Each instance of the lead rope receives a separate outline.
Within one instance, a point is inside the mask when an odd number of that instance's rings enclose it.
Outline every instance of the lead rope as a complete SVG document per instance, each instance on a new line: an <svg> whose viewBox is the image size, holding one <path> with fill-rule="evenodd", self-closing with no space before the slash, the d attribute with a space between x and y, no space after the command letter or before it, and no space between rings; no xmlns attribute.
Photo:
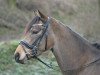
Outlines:
<svg viewBox="0 0 100 75"><path fill-rule="evenodd" d="M42 63L46 66L54 70L56 70L50 65L49 65L41 60L41 59L35 56L34 58L41 62Z"/></svg>
<svg viewBox="0 0 100 75"><path fill-rule="evenodd" d="M49 68L54 70L57 71L58 71L58 69L54 69L56 68L52 67L52 64L48 64L46 63L36 56L33 57L42 63ZM53 48L49 49L52 51L53 54L54 49ZM57 67L56 65L55 67Z"/></svg>

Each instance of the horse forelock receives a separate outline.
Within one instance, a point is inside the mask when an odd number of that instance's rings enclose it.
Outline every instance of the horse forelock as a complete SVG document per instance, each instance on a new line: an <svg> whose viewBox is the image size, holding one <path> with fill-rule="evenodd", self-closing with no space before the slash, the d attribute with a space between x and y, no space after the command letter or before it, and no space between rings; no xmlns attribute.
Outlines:
<svg viewBox="0 0 100 75"><path fill-rule="evenodd" d="M31 20L26 26L24 32L25 36L31 28L33 24L37 23L38 21L39 23L39 16L37 16Z"/></svg>

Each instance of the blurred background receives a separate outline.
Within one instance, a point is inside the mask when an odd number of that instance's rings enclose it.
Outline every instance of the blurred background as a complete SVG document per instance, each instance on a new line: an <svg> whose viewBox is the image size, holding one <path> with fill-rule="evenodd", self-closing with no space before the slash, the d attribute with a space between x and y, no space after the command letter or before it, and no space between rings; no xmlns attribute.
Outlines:
<svg viewBox="0 0 100 75"><path fill-rule="evenodd" d="M51 16L58 20L62 22L73 30L78 33L85 38L91 42L91 43L96 42L100 43L100 4L100 0L0 0L0 75L61 75L59 68L54 57L51 52L48 51L41 56L40 57L41 59L49 64L52 64L53 66L56 70L54 70L47 68L47 67L36 60L27 61L29 62L25 65L17 64L14 60L13 54L22 36L25 26L34 16L33 10L38 9L46 15L49 16Z"/></svg>

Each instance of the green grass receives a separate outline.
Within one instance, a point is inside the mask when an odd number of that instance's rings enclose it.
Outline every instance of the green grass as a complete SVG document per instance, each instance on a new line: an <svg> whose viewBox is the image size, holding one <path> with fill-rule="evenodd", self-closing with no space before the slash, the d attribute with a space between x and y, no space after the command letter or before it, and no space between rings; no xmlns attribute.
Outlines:
<svg viewBox="0 0 100 75"><path fill-rule="evenodd" d="M0 75L62 75L56 62L54 56L49 57L47 56L40 56L40 58L44 61L49 64L51 61L53 66L53 68L56 70L53 70L47 67L40 62L35 59L33 59L29 61L28 62L28 63L23 65L21 64L16 63L14 59L14 55L13 55L16 48L18 44L18 41L13 41L9 42L1 42L0 45Z"/></svg>
<svg viewBox="0 0 100 75"><path fill-rule="evenodd" d="M11 8L15 8L16 6L16 0L7 0L8 3Z"/></svg>

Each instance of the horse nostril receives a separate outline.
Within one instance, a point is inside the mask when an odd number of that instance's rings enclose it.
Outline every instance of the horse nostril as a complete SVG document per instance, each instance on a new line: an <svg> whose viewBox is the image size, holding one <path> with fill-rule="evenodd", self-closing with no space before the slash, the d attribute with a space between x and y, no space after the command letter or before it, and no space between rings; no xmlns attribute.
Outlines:
<svg viewBox="0 0 100 75"><path fill-rule="evenodd" d="M19 62L20 55L21 54L17 53L15 55L15 61L18 62Z"/></svg>
<svg viewBox="0 0 100 75"><path fill-rule="evenodd" d="M24 61L23 60L19 60L20 56L19 52L18 54L17 52L15 55L15 61L18 63L24 64Z"/></svg>

